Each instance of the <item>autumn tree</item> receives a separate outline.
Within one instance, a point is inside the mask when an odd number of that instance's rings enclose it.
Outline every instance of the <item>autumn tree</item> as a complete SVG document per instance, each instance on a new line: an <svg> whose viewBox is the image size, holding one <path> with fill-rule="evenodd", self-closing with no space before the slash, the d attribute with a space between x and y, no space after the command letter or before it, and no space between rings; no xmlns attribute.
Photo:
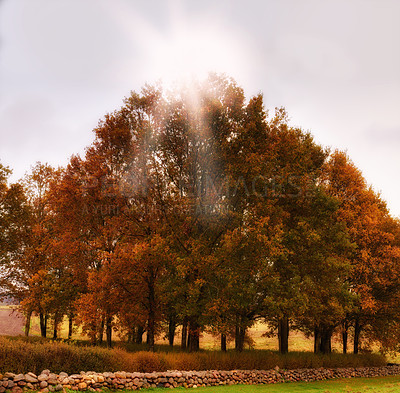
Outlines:
<svg viewBox="0 0 400 393"><path fill-rule="evenodd" d="M8 185L8 178L12 171L0 164L0 298L11 297L19 301L25 297L27 288L25 285L27 281L21 282L20 278L23 273L23 267L20 263L23 253L28 241L29 233L29 224L31 215L31 211L25 191L20 183Z"/></svg>
<svg viewBox="0 0 400 393"><path fill-rule="evenodd" d="M347 227L351 240L355 246L351 259L351 267L348 278L351 292L357 296L357 301L343 322L345 327L344 332L348 329L349 325L353 325L354 335L354 352L358 354L361 331L378 320L393 307L393 299L397 299L399 288L398 276L399 262L399 250L396 238L398 231L396 222L390 217L385 204L381 199L367 184L361 173L344 153L337 151L332 154L328 166L328 188L330 193L340 200L339 218ZM347 347L347 335L344 334L344 351Z"/></svg>

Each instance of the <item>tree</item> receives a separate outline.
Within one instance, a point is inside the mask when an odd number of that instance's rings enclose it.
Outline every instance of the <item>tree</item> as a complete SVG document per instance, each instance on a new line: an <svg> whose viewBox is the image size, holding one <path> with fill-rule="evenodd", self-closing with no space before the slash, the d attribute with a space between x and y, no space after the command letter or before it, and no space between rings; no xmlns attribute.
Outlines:
<svg viewBox="0 0 400 393"><path fill-rule="evenodd" d="M351 293L357 295L357 300L345 319L346 327L352 322L354 330L354 352L358 354L360 335L362 330L380 320L383 314L389 313L393 315L395 313L389 311L393 306L393 299L397 299L399 288L398 274L399 264L399 247L395 240L396 224L389 215L385 204L381 199L367 184L361 173L344 153L335 151L332 155L328 164L328 191L340 201L339 220L345 224L355 248L351 258L351 267L348 278ZM348 347L345 342L344 348Z"/></svg>
<svg viewBox="0 0 400 393"><path fill-rule="evenodd" d="M12 297L19 301L23 299L26 289L19 280L21 267L19 261L27 242L28 234L29 219L31 213L26 194L20 183L8 185L8 178L11 173L9 169L0 164L0 298L8 297Z"/></svg>

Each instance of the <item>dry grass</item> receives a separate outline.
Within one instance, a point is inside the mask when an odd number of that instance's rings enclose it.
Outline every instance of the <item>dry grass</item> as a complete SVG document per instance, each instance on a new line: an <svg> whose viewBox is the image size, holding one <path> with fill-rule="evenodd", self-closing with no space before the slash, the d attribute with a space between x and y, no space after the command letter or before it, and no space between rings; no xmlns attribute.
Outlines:
<svg viewBox="0 0 400 393"><path fill-rule="evenodd" d="M238 353L231 351L227 353L223 353L216 351L208 351L197 353L171 352L148 353L143 351L131 353L119 348L108 350L104 348L92 347L84 347L62 343L52 343L37 339L33 341L21 339L8 339L0 337L0 372L7 372L24 373L30 371L37 373L44 369L49 369L54 372L76 373L91 370L99 372L123 370L132 372L137 371L147 372L173 370L200 370L217 369L221 370L244 369L268 369L278 366L285 369L327 367L339 367L380 366L386 363L384 358L378 355L349 355L335 354L319 356L309 352L295 352L283 355L271 351L255 350Z"/></svg>
<svg viewBox="0 0 400 393"><path fill-rule="evenodd" d="M268 324L259 322L249 329L249 335L254 343L251 347L247 344L246 349L270 350L274 351L278 351L278 341L277 337L265 337L265 333L269 330ZM289 337L289 351L313 351L313 338L307 338L302 332L291 330ZM206 332L201 334L200 345L201 349L208 350L220 350L220 336L216 337ZM35 316L32 319L30 336L40 336L39 318ZM68 338L68 322L66 318L60 325L58 333L59 338ZM87 340L87 337L82 334L80 327L74 326L74 332L72 336L72 340ZM332 349L341 352L341 344L339 340L334 337L332 341ZM167 339L160 337L156 340L156 345L168 345ZM176 341L178 343L180 339L180 330L177 328ZM228 349L234 349L234 342L228 342ZM118 342L121 338L114 334L113 340ZM147 337L144 334L144 339Z"/></svg>
<svg viewBox="0 0 400 393"><path fill-rule="evenodd" d="M253 342L251 347L246 343L246 349L269 350L274 351L278 351L278 340L277 336L271 337L266 337L265 335L269 330L269 325L259 322L249 329L249 335ZM313 338L308 338L300 331L291 330L289 336L289 351L313 351ZM220 336L216 337L208 333L202 333L200 340L200 348L207 350L220 350ZM341 352L341 342L334 337L332 341L332 348L338 352ZM166 339L160 339L155 342L159 345L167 345L168 343ZM228 345L228 349L234 349L234 343L230 342ZM176 338L178 343L180 337L180 331L178 328Z"/></svg>

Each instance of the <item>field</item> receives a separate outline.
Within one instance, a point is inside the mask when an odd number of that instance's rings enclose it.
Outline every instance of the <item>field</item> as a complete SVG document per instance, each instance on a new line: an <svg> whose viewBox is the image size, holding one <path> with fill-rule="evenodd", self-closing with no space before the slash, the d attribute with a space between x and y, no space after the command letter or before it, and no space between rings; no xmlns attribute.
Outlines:
<svg viewBox="0 0 400 393"><path fill-rule="evenodd" d="M10 306L0 305L0 335L9 335L13 336L23 334L24 328L24 317L16 310L15 310Z"/></svg>
<svg viewBox="0 0 400 393"><path fill-rule="evenodd" d="M19 336L24 334L24 317L12 306L0 302L0 336ZM245 349L271 350L274 351L278 350L278 341L276 336L269 337L265 334L268 332L268 325L261 323L257 323L248 331L251 338L251 343L246 343ZM294 351L299 352L304 351L309 352L313 351L313 337L306 337L302 332L291 330L289 337L289 351ZM205 332L201 334L200 343L200 348L206 350L220 350L220 338ZM40 336L39 317L32 317L31 323L30 336ZM167 350L169 352L168 341L160 334L156 343L162 351ZM58 338L67 338L68 330L68 323L65 319L59 329ZM340 353L342 348L339 336L334 336L332 342L333 351ZM83 340L88 339L82 335L79 328L75 326L72 340ZM129 345L134 351L147 349L145 345ZM175 345L178 350L180 339L180 332L178 328L177 332ZM398 362L398 357L392 355L387 358L392 362ZM120 337L114 332L113 337L114 343L120 341ZM234 343L228 341L228 349L233 349ZM52 333L50 330L48 338L52 338ZM349 341L349 347L351 353L351 341ZM147 336L143 335L144 341Z"/></svg>
<svg viewBox="0 0 400 393"><path fill-rule="evenodd" d="M16 310L9 306L2 305L0 308L0 335L15 336L24 335L24 317ZM253 341L252 345L246 344L246 349L261 349L278 350L278 342L276 337L265 337L264 334L268 331L268 326L262 323L258 323L249 330L250 337ZM292 351L313 351L313 342L312 338L308 338L300 332L292 331L289 337L289 349ZM218 350L220 345L220 338L207 333L203 333L200 340L201 349L212 350ZM37 317L32 317L30 335L35 336L40 336L39 321ZM68 326L68 322L64 321L61 325L59 331L59 338L67 338ZM73 339L86 339L80 333L78 328L74 329ZM169 343L161 335L155 343L159 345L165 345ZM333 339L333 348L340 352L341 346L339 340ZM178 344L180 338L178 329L176 337L176 343ZM229 342L228 349L233 347L233 343ZM120 339L115 333L113 340ZM50 332L49 337L53 336Z"/></svg>
<svg viewBox="0 0 400 393"><path fill-rule="evenodd" d="M0 336L16 336L24 334L24 317L12 306L0 303ZM249 334L252 340L252 344L246 343L246 349L259 349L278 350L278 344L277 337L266 337L265 334L268 330L268 325L261 323L257 323L249 330ZM303 333L296 331L291 331L289 337L289 351L313 351L313 338L307 338ZM218 350L220 346L220 338L207 333L203 333L200 340L200 345L202 349L209 350ZM38 317L32 317L30 333L31 336L40 336L39 320ZM68 322L65 320L60 326L58 338L67 338L68 333ZM332 347L339 353L341 350L341 344L338 337L333 337ZM74 328L74 333L72 338L77 340L87 338L80 334L80 328ZM160 335L155 344L162 345L168 345L167 340ZM178 328L176 338L176 344L179 345L180 333ZM228 350L233 348L233 342L228 342ZM113 340L120 340L117 334L113 334ZM52 332L49 332L49 337L52 338Z"/></svg>
<svg viewBox="0 0 400 393"><path fill-rule="evenodd" d="M395 377L363 378L339 380L334 380L321 382L299 383L293 383L270 385L249 385L223 386L204 388L198 388L199 393L288 393L376 393L395 393L400 391L400 376ZM176 388L177 393L182 392L192 391L192 389ZM148 391L160 393L165 391L165 389L149 389Z"/></svg>

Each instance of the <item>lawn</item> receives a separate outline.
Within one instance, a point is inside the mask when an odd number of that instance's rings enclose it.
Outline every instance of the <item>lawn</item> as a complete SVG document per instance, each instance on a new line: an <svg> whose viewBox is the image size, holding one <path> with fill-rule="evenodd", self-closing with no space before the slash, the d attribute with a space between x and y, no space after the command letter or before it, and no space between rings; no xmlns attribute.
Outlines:
<svg viewBox="0 0 400 393"><path fill-rule="evenodd" d="M196 389L199 393L290 393L352 393L372 393L376 392L383 393L395 393L400 391L400 375L393 377L363 378L333 380L320 382L298 383L293 383L269 385L244 385L224 386L200 388ZM152 389L144 390L147 392L156 392L158 393L165 392L165 389ZM182 392L193 391L193 389L178 388L173 391Z"/></svg>

